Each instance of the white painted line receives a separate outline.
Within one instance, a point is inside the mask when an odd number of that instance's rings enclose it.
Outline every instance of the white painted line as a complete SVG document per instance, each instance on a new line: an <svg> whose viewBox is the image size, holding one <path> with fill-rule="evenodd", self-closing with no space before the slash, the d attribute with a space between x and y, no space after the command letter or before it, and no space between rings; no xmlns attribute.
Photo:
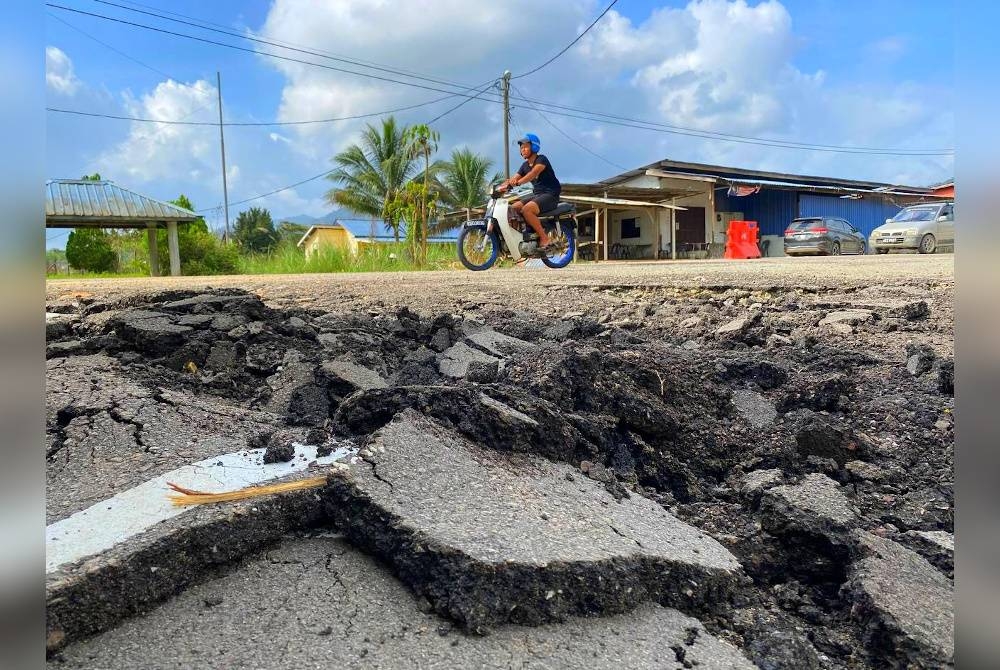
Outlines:
<svg viewBox="0 0 1000 670"><path fill-rule="evenodd" d="M289 462L263 464L262 459L265 449L251 449L210 458L173 470L54 523L46 527L46 574L61 566L104 551L148 529L154 525L192 509L173 505L167 495L173 492L166 486L168 481L187 488L210 492L231 491L306 470L309 463L328 465L356 454L356 448L340 447L328 456L317 458L317 447L295 444L295 457Z"/></svg>

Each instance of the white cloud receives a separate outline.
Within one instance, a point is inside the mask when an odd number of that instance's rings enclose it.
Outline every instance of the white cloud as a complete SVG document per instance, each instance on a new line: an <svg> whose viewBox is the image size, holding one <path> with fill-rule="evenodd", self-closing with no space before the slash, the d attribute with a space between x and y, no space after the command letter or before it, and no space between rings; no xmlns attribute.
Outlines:
<svg viewBox="0 0 1000 670"><path fill-rule="evenodd" d="M46 46L46 84L49 90L61 95L71 96L80 88L81 82L75 75L72 61L66 53L54 46Z"/></svg>
<svg viewBox="0 0 1000 670"><path fill-rule="evenodd" d="M630 73L631 95L622 95L634 104L633 117L652 118L673 126L738 135L828 145L937 148L951 146L950 112L928 101L935 97L925 85L901 82L888 88L883 84L829 85L825 71L804 72L795 65L796 46L802 41L794 32L792 16L779 1L769 0L752 6L745 1L697 0L682 9L656 10L648 20L636 26L614 12L582 41L582 53L604 71ZM909 176L925 181L950 170L951 158L900 159L772 148L759 145L700 140L667 135L649 144L665 146L662 157L818 174L889 180L900 173L899 162L910 161ZM884 55L901 54L906 44L899 38L885 39L878 45Z"/></svg>
<svg viewBox="0 0 1000 670"><path fill-rule="evenodd" d="M389 2L358 3L352 0L330 0L321 4L306 0L275 0L260 32L270 40L315 46L335 43L337 51L365 61L387 64L396 69L414 71L444 80L475 84L499 77L504 66L516 71L538 63L550 54L537 44L550 44L554 52L559 41L572 39L578 26L594 11L595 1L540 3L534 0L512 0L499 4L470 3L465 0L442 0L433 3ZM263 62L279 70L287 77L276 116L283 121L350 116L395 108L441 97L446 93L406 86L298 64L263 58ZM377 118L328 124L299 126L294 129L297 149L314 160L326 160L355 138L359 128ZM479 123L468 125L469 134L451 133L450 141L476 142L499 118L498 114L486 124L482 119L483 103L471 103L447 120L478 117ZM458 102L454 99L399 115L410 121L427 121ZM545 40L525 40L524 17L529 16ZM345 63L312 58L335 68L362 69ZM416 80L420 85L451 90L438 83ZM395 79L404 78L391 73L375 71L373 75Z"/></svg>
<svg viewBox="0 0 1000 670"><path fill-rule="evenodd" d="M205 175L218 175L220 168L220 156L217 129L210 126L196 126L159 123L132 122L127 138L100 156L97 161L102 173L119 176L123 181L142 182L187 177L184 182L195 181ZM140 118L210 122L214 120L216 97L215 88L204 79L188 84L168 80L159 84L149 93L137 98L126 92L124 103L128 115Z"/></svg>
<svg viewBox="0 0 1000 670"><path fill-rule="evenodd" d="M894 61L903 56L907 48L907 40L901 36L895 35L885 37L875 42L871 45L870 50L878 57L884 60Z"/></svg>
<svg viewBox="0 0 1000 670"><path fill-rule="evenodd" d="M811 143L912 147L951 146L953 130L946 82L844 82L798 64L796 51L806 41L795 30L794 16L777 0L763 2L696 0L685 6L656 8L643 20L632 20L613 10L575 46L549 66L527 78L515 80L512 134L536 131L563 181L593 180L619 172L560 135L519 98L522 93L534 99L677 126ZM498 77L505 67L517 74L539 65L579 34L605 5L607 0L511 0L496 6L457 0L423 3L387 0L363 4L352 0L274 0L259 33L269 39L325 49L451 81L473 84ZM546 116L577 141L618 164L633 167L666 158L793 172L923 183L946 178L953 171L949 158L903 159L788 150L660 133L550 114ZM133 123L118 141L84 166L128 183L157 185L149 191L164 198L187 192L200 208L222 202L217 128ZM362 125L380 120L370 119L288 127L236 128L226 132L231 201L284 187L330 167L330 157L355 140ZM277 70L284 80L279 91L260 89L271 110L227 108L228 115L293 121L365 114L433 99L445 94L260 56L259 65ZM216 120L214 83L167 81L113 105L106 99L87 108L158 119ZM474 101L439 121L442 158L463 144L494 159L502 172L502 125L499 105ZM322 196L329 184L319 180L246 205L269 206L276 217L330 211ZM90 91L73 76L70 60L55 47L46 72L50 90L58 90L51 79ZM458 98L397 114L403 122L425 122L459 102ZM362 68L313 56L308 59L346 70ZM890 54L890 42L879 47Z"/></svg>

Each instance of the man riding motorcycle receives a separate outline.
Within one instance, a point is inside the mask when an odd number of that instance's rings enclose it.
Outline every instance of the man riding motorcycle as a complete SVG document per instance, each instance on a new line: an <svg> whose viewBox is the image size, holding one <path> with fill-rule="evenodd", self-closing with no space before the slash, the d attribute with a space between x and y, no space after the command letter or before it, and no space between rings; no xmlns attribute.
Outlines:
<svg viewBox="0 0 1000 670"><path fill-rule="evenodd" d="M530 181L533 187L532 195L512 204L514 211L520 214L538 236L538 250L543 253L550 251L555 246L555 242L546 233L539 219L539 213L554 209L558 204L561 191L561 185L548 158L544 155L537 153L540 149L540 141L537 135L528 133L517 141L521 155L525 160L516 173L497 187L501 192Z"/></svg>

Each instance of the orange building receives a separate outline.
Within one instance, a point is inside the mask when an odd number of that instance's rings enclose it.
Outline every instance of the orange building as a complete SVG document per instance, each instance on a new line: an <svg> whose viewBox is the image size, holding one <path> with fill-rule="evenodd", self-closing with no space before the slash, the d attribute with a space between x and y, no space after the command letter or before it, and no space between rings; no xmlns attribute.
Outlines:
<svg viewBox="0 0 1000 670"><path fill-rule="evenodd" d="M952 179L941 183L933 185L929 187L933 192L936 197L947 198L954 199L954 180Z"/></svg>

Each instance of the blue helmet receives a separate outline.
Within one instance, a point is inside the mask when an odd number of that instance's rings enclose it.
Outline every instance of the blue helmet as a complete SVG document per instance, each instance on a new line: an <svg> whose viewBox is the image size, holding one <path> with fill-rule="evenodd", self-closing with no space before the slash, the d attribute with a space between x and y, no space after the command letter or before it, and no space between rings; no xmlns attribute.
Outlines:
<svg viewBox="0 0 1000 670"><path fill-rule="evenodd" d="M538 136L532 133L527 133L516 142L520 147L520 144L529 143L533 153L538 153L540 150L540 140Z"/></svg>

